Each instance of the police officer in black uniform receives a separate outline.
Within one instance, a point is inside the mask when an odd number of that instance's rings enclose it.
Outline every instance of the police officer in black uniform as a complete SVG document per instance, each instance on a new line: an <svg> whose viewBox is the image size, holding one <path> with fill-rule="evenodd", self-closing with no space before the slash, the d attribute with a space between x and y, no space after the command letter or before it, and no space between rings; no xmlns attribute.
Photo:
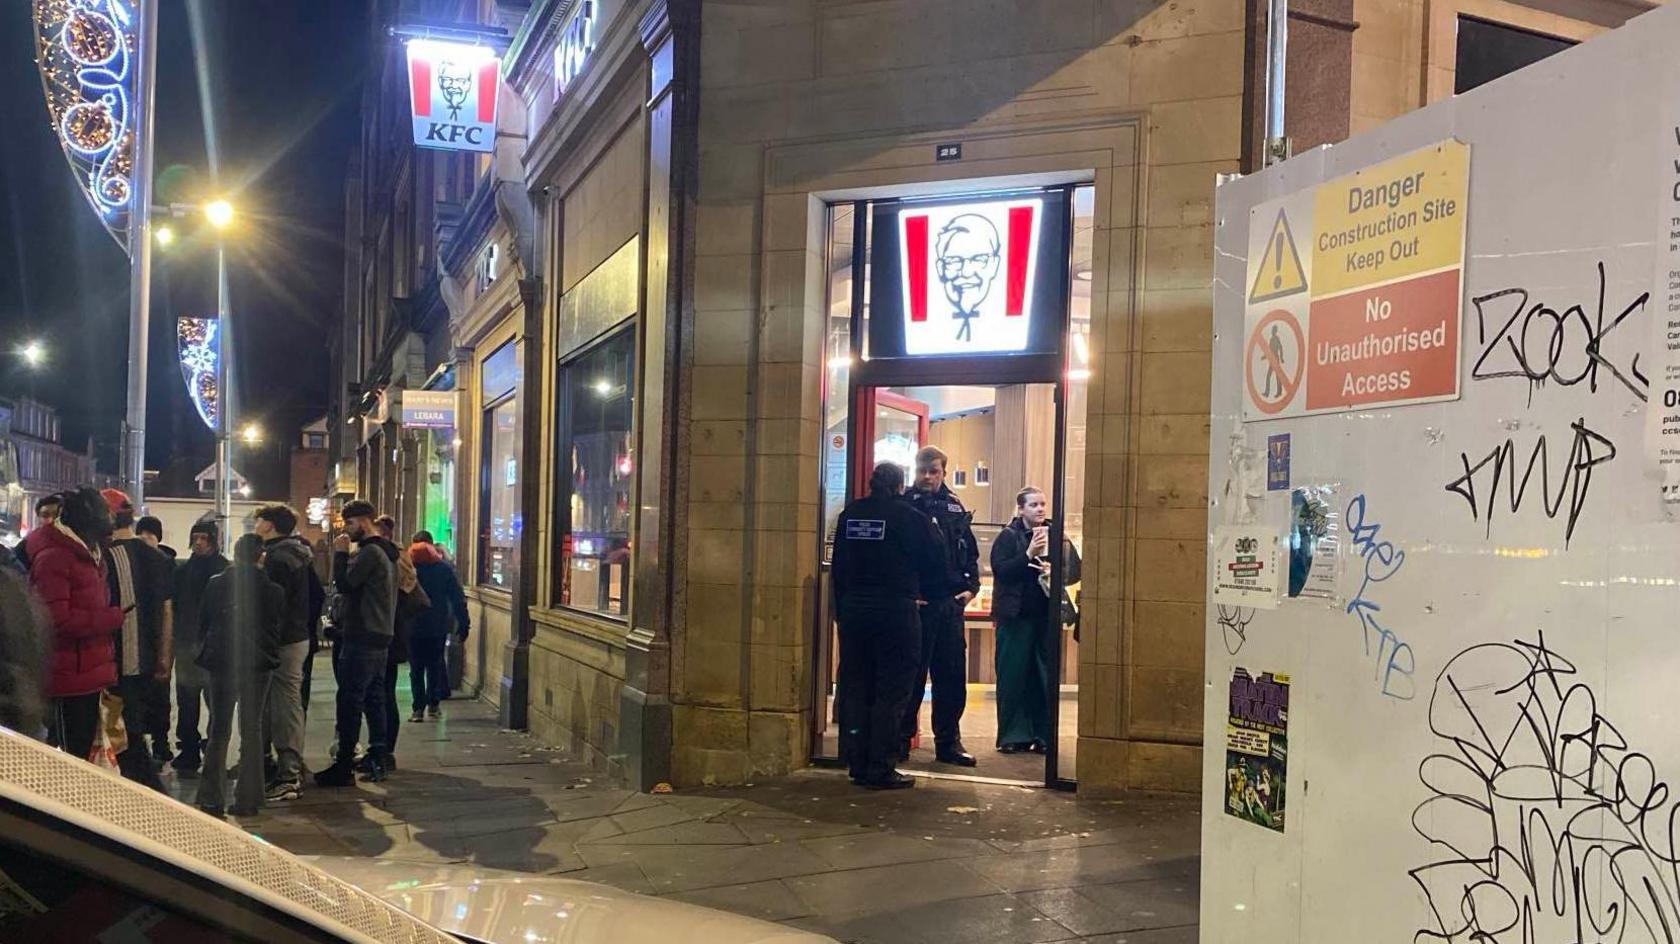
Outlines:
<svg viewBox="0 0 1680 944"><path fill-rule="evenodd" d="M939 582L944 570L941 547L931 522L899 498L904 488L904 470L894 463L881 463L871 473L868 496L851 502L841 513L835 534L832 573L838 615L840 656L837 698L841 732L841 755L847 760L854 783L872 789L895 789L913 786L913 780L894 770L902 716L909 706L921 652L918 608L926 598L921 587Z"/></svg>
<svg viewBox="0 0 1680 944"><path fill-rule="evenodd" d="M919 699L932 675L932 728L938 762L973 768L977 760L963 748L959 725L966 706L966 636L963 613L966 606L980 590L978 546L971 529L972 515L944 483L948 456L932 444L921 449L916 456L915 489L905 495L910 505L934 521L945 551L945 565L937 582L924 585L926 604L921 610L922 644L921 664L912 693L912 704L902 720L900 758L908 759L910 741L917 729Z"/></svg>

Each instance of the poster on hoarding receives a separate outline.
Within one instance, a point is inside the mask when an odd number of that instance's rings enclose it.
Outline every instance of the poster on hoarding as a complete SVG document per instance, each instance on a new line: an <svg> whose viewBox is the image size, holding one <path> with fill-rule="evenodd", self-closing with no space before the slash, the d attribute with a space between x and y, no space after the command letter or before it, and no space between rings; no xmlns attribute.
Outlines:
<svg viewBox="0 0 1680 944"><path fill-rule="evenodd" d="M1281 833L1285 831L1288 707L1290 676L1265 672L1256 678L1240 666L1233 671L1229 687L1229 712L1226 733L1225 810L1228 815Z"/></svg>
<svg viewBox="0 0 1680 944"><path fill-rule="evenodd" d="M1277 533L1262 526L1221 526L1215 533L1213 570L1211 575L1213 603L1266 609L1277 609L1281 599L1280 555L1280 539Z"/></svg>

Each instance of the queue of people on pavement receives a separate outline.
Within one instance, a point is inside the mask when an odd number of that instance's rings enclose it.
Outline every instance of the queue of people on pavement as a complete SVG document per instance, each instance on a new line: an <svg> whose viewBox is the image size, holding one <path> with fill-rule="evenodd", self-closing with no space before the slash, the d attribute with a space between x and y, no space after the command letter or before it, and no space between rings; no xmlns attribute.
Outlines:
<svg viewBox="0 0 1680 944"><path fill-rule="evenodd" d="M334 540L330 586L319 579L312 547L297 533L298 515L284 504L256 508L252 532L234 541L232 561L222 556L217 525L206 519L192 525L185 559L164 543L163 525L157 518L136 516L133 502L121 490L82 488L39 500L36 526L17 549L0 556L0 724L40 738L69 753L114 767L125 777L167 793L162 774L171 769L180 781L198 780L195 803L210 815L254 815L263 805L299 798L307 772L304 732L312 663L324 640L331 644L337 695L336 741L330 763L313 774L316 786L336 787L383 778L395 765L397 664L412 661L414 722L439 718L438 702L449 696L443 658L451 634L464 639L470 627L464 595L451 565L426 531L400 549L391 539L395 523L361 500L344 507L345 530ZM240 746L237 766L228 768L228 755L236 730ZM175 746L169 743L173 707ZM236 782L229 806L228 780Z"/></svg>
<svg viewBox="0 0 1680 944"><path fill-rule="evenodd" d="M913 787L914 780L896 770L896 763L908 760L919 727L921 697L931 679L931 725L937 762L971 768L979 763L963 744L960 726L967 702L966 608L980 590L979 546L972 531L973 516L945 483L948 455L933 445L916 453L914 486L906 493L905 468L887 461L872 469L867 495L846 505L837 522L831 571L839 634L836 706L840 730L840 753L855 784L875 790ZM1070 618L1071 602L1059 601L1052 621L1049 505L1043 490L1029 485L1016 495L1016 515L991 547L998 717L997 751L1047 753L1060 625ZM1070 541L1062 541L1063 584L1079 581L1079 558Z"/></svg>

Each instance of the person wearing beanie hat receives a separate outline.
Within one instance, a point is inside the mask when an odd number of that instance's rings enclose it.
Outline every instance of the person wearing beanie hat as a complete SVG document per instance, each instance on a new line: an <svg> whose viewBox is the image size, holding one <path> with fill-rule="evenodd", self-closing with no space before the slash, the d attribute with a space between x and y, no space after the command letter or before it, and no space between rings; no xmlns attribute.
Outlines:
<svg viewBox="0 0 1680 944"><path fill-rule="evenodd" d="M160 695L167 698L167 683L173 671L172 636L173 563L134 531L135 509L128 495L116 489L104 489L100 493L109 510L114 531L104 552L108 585L113 602L126 611L118 639L119 676L116 688L123 699L123 718L130 742L118 759L123 776L162 791L148 735ZM167 745L159 745L156 753L167 753Z"/></svg>
<svg viewBox="0 0 1680 944"><path fill-rule="evenodd" d="M196 663L203 647L202 606L209 581L227 568L230 562L219 552L219 532L214 520L202 519L190 527L189 556L176 566L172 594L176 626L174 645L175 655L176 737L177 752L172 765L182 779L198 777L206 737L201 721L209 707L209 675Z"/></svg>

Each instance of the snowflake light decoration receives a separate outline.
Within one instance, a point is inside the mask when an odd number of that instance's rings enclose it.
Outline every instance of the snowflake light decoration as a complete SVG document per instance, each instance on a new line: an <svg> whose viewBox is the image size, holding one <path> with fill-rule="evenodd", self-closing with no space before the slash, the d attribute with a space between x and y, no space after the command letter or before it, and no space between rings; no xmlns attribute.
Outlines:
<svg viewBox="0 0 1680 944"><path fill-rule="evenodd" d="M36 56L50 119L67 158L92 206L111 235L126 249L134 144L130 103L134 91L135 3L145 0L34 0Z"/></svg>
<svg viewBox="0 0 1680 944"><path fill-rule="evenodd" d="M201 418L212 431L217 429L221 405L218 377L221 352L219 324L215 319L197 318L182 318L177 321L178 359L189 397Z"/></svg>

